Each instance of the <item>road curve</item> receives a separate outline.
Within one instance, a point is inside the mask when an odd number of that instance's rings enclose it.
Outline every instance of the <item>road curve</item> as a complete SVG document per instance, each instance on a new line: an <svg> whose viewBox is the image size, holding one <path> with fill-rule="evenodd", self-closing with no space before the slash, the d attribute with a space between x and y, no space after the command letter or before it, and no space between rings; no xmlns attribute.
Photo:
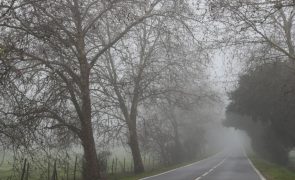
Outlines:
<svg viewBox="0 0 295 180"><path fill-rule="evenodd" d="M142 180L265 180L253 166L244 152L241 148L233 148L233 149L219 153L206 159L200 161L187 166L186 166L169 171L165 172L161 174L141 179Z"/></svg>

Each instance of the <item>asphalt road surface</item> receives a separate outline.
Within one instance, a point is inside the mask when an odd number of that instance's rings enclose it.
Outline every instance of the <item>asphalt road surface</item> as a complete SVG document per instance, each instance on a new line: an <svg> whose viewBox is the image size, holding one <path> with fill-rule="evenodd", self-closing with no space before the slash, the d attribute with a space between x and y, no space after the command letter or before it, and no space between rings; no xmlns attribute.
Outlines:
<svg viewBox="0 0 295 180"><path fill-rule="evenodd" d="M213 156L190 165L179 168L157 175L141 179L142 180L265 180L253 166L241 148L233 148L235 149L228 150L217 154Z"/></svg>

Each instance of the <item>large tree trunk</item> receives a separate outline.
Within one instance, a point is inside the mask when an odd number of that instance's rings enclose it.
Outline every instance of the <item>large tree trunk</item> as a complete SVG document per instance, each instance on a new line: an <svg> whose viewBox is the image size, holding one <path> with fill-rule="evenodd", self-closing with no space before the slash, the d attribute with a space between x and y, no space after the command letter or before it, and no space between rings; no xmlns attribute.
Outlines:
<svg viewBox="0 0 295 180"><path fill-rule="evenodd" d="M130 123L129 128L129 145L131 149L134 165L134 173L140 173L144 172L144 167L140 151L139 146L137 133L136 128L136 123L132 123L132 126Z"/></svg>
<svg viewBox="0 0 295 180"><path fill-rule="evenodd" d="M130 111L130 113L129 114L128 109L121 94L119 90L115 78L114 88L116 93L119 100L120 108L123 114L128 127L129 133L129 144L132 154L134 166L134 173L140 173L144 172L144 167L140 151L138 140L136 124L137 124L137 110L139 95L139 81L136 81L134 90L134 94Z"/></svg>
<svg viewBox="0 0 295 180"><path fill-rule="evenodd" d="M93 132L91 120L91 108L90 95L83 104L83 109L82 107L83 113L83 120L81 124L82 128L81 137L84 153L83 179L86 180L97 180L101 179L99 164L98 162L96 150L95 143L93 135Z"/></svg>
<svg viewBox="0 0 295 180"><path fill-rule="evenodd" d="M83 171L83 179L86 180L98 180L101 178L98 160L95 146L95 142L93 136L93 131L91 125L92 124L86 123L89 124L82 128L82 143L84 152Z"/></svg>
<svg viewBox="0 0 295 180"><path fill-rule="evenodd" d="M89 64L88 65L85 57L83 60L81 64L81 70L82 80L81 84L82 100L82 106L81 129L81 138L84 151L83 178L85 180L97 180L101 179L99 164L98 162L96 150L95 143L93 135L92 121L92 110L91 105L89 77L90 73Z"/></svg>

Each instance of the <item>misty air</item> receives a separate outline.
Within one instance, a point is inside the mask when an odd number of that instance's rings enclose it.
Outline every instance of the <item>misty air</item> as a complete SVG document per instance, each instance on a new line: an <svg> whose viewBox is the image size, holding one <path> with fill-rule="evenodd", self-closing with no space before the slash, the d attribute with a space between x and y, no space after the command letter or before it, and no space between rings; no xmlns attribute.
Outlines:
<svg viewBox="0 0 295 180"><path fill-rule="evenodd" d="M0 180L295 180L295 0L0 0Z"/></svg>

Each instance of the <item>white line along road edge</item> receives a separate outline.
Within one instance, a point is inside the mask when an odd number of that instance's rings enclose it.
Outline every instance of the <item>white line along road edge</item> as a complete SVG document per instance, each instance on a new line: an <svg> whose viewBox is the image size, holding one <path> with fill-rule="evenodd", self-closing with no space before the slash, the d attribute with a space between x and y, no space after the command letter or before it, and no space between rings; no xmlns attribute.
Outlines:
<svg viewBox="0 0 295 180"><path fill-rule="evenodd" d="M266 179L255 166L254 166L252 162L248 157L249 156L246 156L250 164L256 173L257 173L261 180L266 180Z"/></svg>
<svg viewBox="0 0 295 180"><path fill-rule="evenodd" d="M261 180L266 180L266 179L254 165L247 155L243 146L243 152L249 163L254 170L257 174Z"/></svg>
<svg viewBox="0 0 295 180"><path fill-rule="evenodd" d="M178 169L179 169L190 166L197 164L203 161L214 157L224 152L225 151L220 151L222 152L217 153L214 155L201 160L193 163L191 164L186 165L181 167L170 170L159 174L147 177L140 179L138 180L147 180L147 179L155 177L166 174L170 172L172 172Z"/></svg>

